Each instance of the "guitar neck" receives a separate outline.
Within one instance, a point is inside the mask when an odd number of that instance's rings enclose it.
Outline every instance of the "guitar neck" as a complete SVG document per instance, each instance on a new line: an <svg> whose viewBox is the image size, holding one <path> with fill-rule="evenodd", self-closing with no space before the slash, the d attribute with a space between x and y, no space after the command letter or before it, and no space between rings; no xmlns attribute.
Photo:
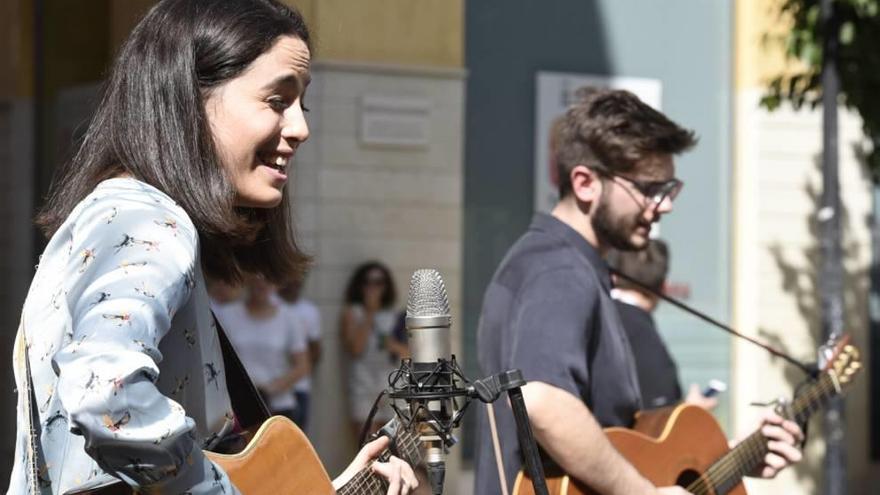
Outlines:
<svg viewBox="0 0 880 495"><path fill-rule="evenodd" d="M337 491L338 495L383 495L387 493L387 483L378 475L373 472L369 465L357 473L357 474Z"/></svg>
<svg viewBox="0 0 880 495"><path fill-rule="evenodd" d="M396 438L393 442L394 452L389 449L384 450L378 457L378 461L387 461L394 453L414 468L421 463L421 455L419 437L409 426L404 427L395 422ZM385 479L373 472L372 464L362 469L337 491L338 495L383 495L387 494L388 484Z"/></svg>
<svg viewBox="0 0 880 495"><path fill-rule="evenodd" d="M727 493L739 484L744 476L761 466L768 451L766 439L758 429L711 466L702 477L686 488L693 493L711 493L722 495ZM783 408L782 414L800 424L805 423L813 413L822 408L831 397L839 394L840 386L833 371L826 372L788 407Z"/></svg>

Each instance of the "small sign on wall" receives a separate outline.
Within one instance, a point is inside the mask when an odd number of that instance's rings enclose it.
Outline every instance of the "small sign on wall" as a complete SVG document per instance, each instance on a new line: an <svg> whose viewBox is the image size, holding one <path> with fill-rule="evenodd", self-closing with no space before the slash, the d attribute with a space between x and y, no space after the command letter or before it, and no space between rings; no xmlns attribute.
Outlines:
<svg viewBox="0 0 880 495"><path fill-rule="evenodd" d="M430 121L432 104L428 98L408 97L397 97L373 95L364 95L362 99L360 113L360 142L366 146L376 146L424 149L428 147L431 139Z"/></svg>

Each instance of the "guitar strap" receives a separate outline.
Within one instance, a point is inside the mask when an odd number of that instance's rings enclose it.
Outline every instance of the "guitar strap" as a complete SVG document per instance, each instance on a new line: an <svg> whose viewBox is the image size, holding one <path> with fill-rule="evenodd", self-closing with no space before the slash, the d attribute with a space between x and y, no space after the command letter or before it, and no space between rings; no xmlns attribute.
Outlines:
<svg viewBox="0 0 880 495"><path fill-rule="evenodd" d="M226 374L226 384L232 407L237 420L242 429L255 431L271 414L262 397L253 383L240 359L217 318L212 312L221 348Z"/></svg>
<svg viewBox="0 0 880 495"><path fill-rule="evenodd" d="M39 476L38 459L40 454L38 426L40 422L37 407L37 401L34 390L29 360L29 355L25 331L23 317L19 329L15 352L17 360L22 367L25 375L25 393L28 397L24 406L28 432L28 443L26 447L27 455L27 476L29 493L33 495L41 493L39 486Z"/></svg>

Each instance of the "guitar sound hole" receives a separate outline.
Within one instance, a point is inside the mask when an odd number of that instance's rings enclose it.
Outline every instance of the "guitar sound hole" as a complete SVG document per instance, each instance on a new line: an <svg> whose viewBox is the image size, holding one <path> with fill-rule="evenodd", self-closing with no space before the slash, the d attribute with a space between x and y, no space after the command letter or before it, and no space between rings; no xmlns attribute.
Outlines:
<svg viewBox="0 0 880 495"><path fill-rule="evenodd" d="M700 475L697 471L693 470L686 470L680 473L676 481L676 485L683 487L687 487L690 485L700 477Z"/></svg>

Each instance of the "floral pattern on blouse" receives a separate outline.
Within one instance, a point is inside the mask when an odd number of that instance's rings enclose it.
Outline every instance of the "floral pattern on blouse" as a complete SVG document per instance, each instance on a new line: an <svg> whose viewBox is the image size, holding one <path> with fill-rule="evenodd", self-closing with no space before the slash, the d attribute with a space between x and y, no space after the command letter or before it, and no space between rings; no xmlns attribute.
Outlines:
<svg viewBox="0 0 880 495"><path fill-rule="evenodd" d="M25 302L19 332L25 332L39 418L38 479L41 494L58 494L111 474L149 493L238 494L223 470L203 455L206 439L218 439L230 431L233 423L222 358L198 257L198 234L186 213L158 189L133 179L118 178L104 181L75 208L46 246ZM8 494L28 494L25 374L23 363L14 360L18 398L16 455Z"/></svg>

